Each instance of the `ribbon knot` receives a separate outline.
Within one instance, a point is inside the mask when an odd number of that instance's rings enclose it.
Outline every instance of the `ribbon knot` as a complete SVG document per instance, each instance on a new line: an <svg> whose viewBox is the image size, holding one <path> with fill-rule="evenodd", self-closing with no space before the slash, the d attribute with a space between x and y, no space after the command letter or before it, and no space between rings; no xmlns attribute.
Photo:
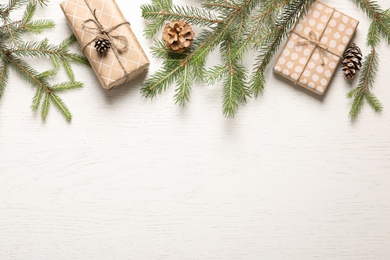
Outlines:
<svg viewBox="0 0 390 260"><path fill-rule="evenodd" d="M326 29L332 18L335 12L335 10L333 7L332 11L331 15L330 15L326 24L319 37L317 33L311 30L309 33L308 37L297 32L293 30L291 32L299 36L299 37L303 39L296 43L297 46L313 44L314 46L313 50L311 52L307 62L295 82L295 84L297 84L302 76L305 70L308 65L311 58L315 50L318 50L321 60L321 65L324 66L325 64L325 58L328 52L340 58L341 59L342 57L334 52L333 50L330 50L328 46L321 42L320 41L320 40L324 34Z"/></svg>
<svg viewBox="0 0 390 260"><path fill-rule="evenodd" d="M112 30L113 31L119 27L124 25L127 24L131 24L127 21L125 21L109 28L104 28L97 17L96 13L96 9L95 8L92 12L94 19L91 18L84 21L83 24L83 29L91 30L92 31L96 31L100 33L100 35L98 35L93 39L91 41L84 45L83 50L93 42L100 38L102 34L103 35L110 40L112 46L120 53L121 53L127 50L129 44L127 38L123 36L117 35L112 34ZM121 43L123 47L118 46L115 42L114 40L116 40L120 43ZM88 26L88 23L92 23L96 26Z"/></svg>
<svg viewBox="0 0 390 260"><path fill-rule="evenodd" d="M116 25L109 28L104 28L104 27L99 20L96 14L96 9L92 9L90 5L87 0L83 0L93 16L93 18L88 19L84 21L82 25L84 30L85 29L101 33L82 47L84 52L85 48L102 36L106 37L110 42L112 47L113 53L117 60L122 70L126 77L125 84L128 80L130 75L123 63L121 61L119 55L120 54L128 49L129 44L127 38L123 36L112 34L113 31L119 27L127 24L130 25L129 21L124 21ZM123 44L123 47L119 47L114 41L114 39ZM92 23L96 26L88 26L88 23Z"/></svg>
<svg viewBox="0 0 390 260"><path fill-rule="evenodd" d="M310 31L309 34L309 38L300 35L304 40L297 42L297 45L300 46L304 45L313 44L315 45L315 49L317 49L319 53L321 61L321 65L323 66L325 65L325 61L326 51L328 50L328 46L321 42L319 40L317 33L313 31Z"/></svg>

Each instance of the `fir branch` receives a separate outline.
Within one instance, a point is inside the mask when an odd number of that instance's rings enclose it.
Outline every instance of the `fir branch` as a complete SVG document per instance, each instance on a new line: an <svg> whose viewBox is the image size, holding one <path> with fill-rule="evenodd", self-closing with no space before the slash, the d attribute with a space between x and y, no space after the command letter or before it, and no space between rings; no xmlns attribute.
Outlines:
<svg viewBox="0 0 390 260"><path fill-rule="evenodd" d="M193 46L184 53L176 54L169 51L161 41L156 41L152 49L153 57L163 59L163 66L146 81L141 91L144 96L152 98L172 85L176 85L175 101L181 106L189 101L193 82L202 80L208 84L213 84L218 81L222 81L222 94L223 114L227 117L232 117L237 113L240 102L245 102L248 97L255 96L263 92L265 84L265 72L283 40L287 37L292 27L301 15L305 13L314 0L206 0L201 9L189 6L174 6L171 1L153 0L150 4L142 6L144 18L151 21L144 32L148 38L152 38L161 28L167 20L175 20L182 19L191 23L205 28L196 38ZM374 0L351 0L361 8L373 19L367 39L367 44L373 48L373 56L375 56L374 47L379 43L380 39L385 39L390 45L390 10L383 11ZM375 76L374 66L365 63L367 70L365 74L366 83L362 82L348 96L354 99L353 110L359 112L362 106L366 102L372 106L377 112L383 108L377 98L370 92ZM241 65L245 53L252 49L259 52L252 76L248 80L246 69ZM220 45L221 63L207 70L205 65L208 54Z"/></svg>
<svg viewBox="0 0 390 260"><path fill-rule="evenodd" d="M374 19L371 24L369 28L368 34L367 37L367 45L371 47L375 47L380 41L380 33L377 20L375 19Z"/></svg>
<svg viewBox="0 0 390 260"><path fill-rule="evenodd" d="M204 79L205 69L205 62L208 55L213 49L219 45L229 45L228 51L221 49L221 54L224 59L224 63L207 72L206 81L210 82L223 79L223 113L228 117L233 117L238 109L238 103L246 100L250 95L249 91L246 85L246 73L244 69L240 64L243 54L247 51L252 40L257 34L262 26L262 22L269 12L275 12L280 6L274 7L271 11L265 11L261 21L257 22L255 29L248 30L249 25L251 24L250 15L261 1L257 0L243 0L232 2L225 0L209 0L204 6L212 10L219 11L224 17L219 18L221 21L212 25L207 23L202 25L209 27L209 30L205 30L200 33L194 46L183 55L174 55L168 51L161 41L158 41L152 49L153 55L164 59L163 67L153 75L145 83L141 91L142 94L147 97L154 97L163 91L176 81L177 88L175 97L176 103L183 105L189 101L190 85L187 79L196 80ZM151 25L145 32L147 34L154 32L160 21L159 19L165 20L164 16L167 12L158 5L153 4L142 7L144 11L151 12L143 16L152 20ZM189 15L200 16L198 10L193 8L188 7L178 10L171 6L171 11L176 10L180 19L188 18ZM199 25L203 24L198 21L192 21ZM193 74L188 74L189 71L193 71ZM192 77L186 77L187 74Z"/></svg>
<svg viewBox="0 0 390 260"><path fill-rule="evenodd" d="M38 72L34 70L31 66L22 60L9 54L8 59L10 63L20 75L37 87L39 92L37 92L33 99L32 106L31 106L33 111L36 111L40 103L41 95L41 91L46 93L50 95L50 99L59 110L63 114L67 121L69 121L73 118L68 108L62 100L62 99L57 96L53 91L60 90L58 91L66 90L66 84L62 85L63 87L61 88L57 85L51 87L44 77L40 77ZM46 116L47 111L45 108L45 113L41 113L43 120ZM68 87L68 89L72 89L77 87ZM76 84L71 86L75 86L81 83L74 83Z"/></svg>
<svg viewBox="0 0 390 260"><path fill-rule="evenodd" d="M22 60L12 55L8 55L7 60L13 68L17 71L19 75L32 84L38 87L42 87L45 91L50 92L50 90L48 86L49 85L47 81L38 77L39 73L29 65L29 64Z"/></svg>
<svg viewBox="0 0 390 260"><path fill-rule="evenodd" d="M36 5L32 2L28 4L25 10L24 14L22 18L22 22L25 24L29 23L33 17L33 14L34 16L36 9Z"/></svg>
<svg viewBox="0 0 390 260"><path fill-rule="evenodd" d="M390 45L390 11L388 10L383 11L377 2L373 0L352 0L355 4L363 10L372 20L367 36L367 44L371 49L371 53L365 58L359 79L359 83L357 87L351 90L347 95L347 99L353 99L352 105L348 116L353 120L356 120L361 111L364 104L366 102L373 108L375 112L380 112L383 110L383 106L376 96L371 92L376 76L378 70L379 58L375 48L380 42L382 37Z"/></svg>
<svg viewBox="0 0 390 260"><path fill-rule="evenodd" d="M23 29L27 32L33 33L36 34L41 34L44 30L51 29L55 27L55 22L51 20L37 20L30 22L23 25L22 29Z"/></svg>
<svg viewBox="0 0 390 260"><path fill-rule="evenodd" d="M250 97L250 93L245 81L246 81L246 73L244 67L239 64L237 60L232 57L233 53L232 48L232 42L228 40L225 44L222 45L222 52L225 51L227 59L225 61L228 68L227 72L228 74L224 81L223 88L223 114L227 117L233 118L237 112L239 102L246 101L246 97Z"/></svg>
<svg viewBox="0 0 390 260"><path fill-rule="evenodd" d="M42 6L47 5L47 4L49 0L31 0L32 2L32 3L36 4L40 4L40 6Z"/></svg>
<svg viewBox="0 0 390 260"><path fill-rule="evenodd" d="M11 39L13 44L16 46L18 46L18 43L16 35L13 34L15 33L13 33L8 21L8 17L5 17L4 20L4 25L6 28L6 30L7 34L3 37L5 38L9 38Z"/></svg>
<svg viewBox="0 0 390 260"><path fill-rule="evenodd" d="M364 60L359 80L359 83L357 88L351 90L347 95L347 99L353 99L352 106L349 115L352 120L356 119L360 113L365 101L367 101L376 112L382 111L383 107L379 100L371 93L371 89L373 86L376 76L378 68L379 62L379 58L374 48L371 52Z"/></svg>
<svg viewBox="0 0 390 260"><path fill-rule="evenodd" d="M165 20L162 16L158 18L152 19L152 23L149 24L144 31L144 36L147 38L151 38L161 29L164 24ZM172 0L152 0L152 6L148 5L142 5L141 8L142 10L146 10L149 8L153 8L153 6L156 6L161 12L170 11L172 6Z"/></svg>
<svg viewBox="0 0 390 260"><path fill-rule="evenodd" d="M45 98L43 102L43 104L41 108L41 117L44 121L45 120L48 114L50 107L50 93L46 93Z"/></svg>
<svg viewBox="0 0 390 260"><path fill-rule="evenodd" d="M165 20L164 18L160 18L158 19L154 19L154 22L147 25L145 29L144 30L144 34L145 38L149 39L153 38L154 35L158 33L158 32L163 26L165 22Z"/></svg>
<svg viewBox="0 0 390 260"><path fill-rule="evenodd" d="M157 6L162 10L168 10L166 11L170 10L170 9L172 5L172 0L152 0L152 4Z"/></svg>
<svg viewBox="0 0 390 260"><path fill-rule="evenodd" d="M382 12L380 7L378 3L374 0L350 0L356 5L362 9L371 19L375 19L377 15L381 13Z"/></svg>
<svg viewBox="0 0 390 260"><path fill-rule="evenodd" d="M75 75L72 68L68 62L67 59L62 59L62 62L67 75L68 75L68 77L73 83L75 80Z"/></svg>
<svg viewBox="0 0 390 260"><path fill-rule="evenodd" d="M47 44L47 39L46 39L40 42L25 42L21 43L18 47L14 49L11 53L18 57L35 58L49 58L53 55L59 57L66 54L56 46L51 44Z"/></svg>
<svg viewBox="0 0 390 260"><path fill-rule="evenodd" d="M365 97L367 102L375 112L381 112L383 110L383 106L382 104L376 96L371 92L366 92Z"/></svg>
<svg viewBox="0 0 390 260"><path fill-rule="evenodd" d="M261 46L260 50L260 54L257 59L258 61L255 67L254 75L252 77L252 84L251 89L254 96L258 96L258 94L263 92L265 83L264 73L272 58L278 49L282 41L287 35L289 31L293 25L298 19L301 14L306 12L308 8L315 0L291 0L285 7L281 16L275 24L276 29L269 32L266 35L259 43Z"/></svg>
<svg viewBox="0 0 390 260"><path fill-rule="evenodd" d="M21 7L27 3L28 3L28 0L9 0L8 6L6 6L4 10L1 11L3 19L10 14L9 13L15 9L21 8Z"/></svg>
<svg viewBox="0 0 390 260"><path fill-rule="evenodd" d="M72 117L72 115L65 103L63 102L61 98L54 93L52 92L50 92L49 95L50 99L53 103L56 106L66 119L67 121L71 121Z"/></svg>
<svg viewBox="0 0 390 260"><path fill-rule="evenodd" d="M9 72L8 64L4 62L3 61L0 65L0 98L1 98L3 94L8 80Z"/></svg>
<svg viewBox="0 0 390 260"><path fill-rule="evenodd" d="M174 97L175 101L175 103L180 105L181 106L185 106L186 102L190 102L190 96L192 87L191 84L193 77L193 73L191 73L191 70L188 65L183 66L182 72L178 75L177 86L176 90L175 91L176 93Z"/></svg>
<svg viewBox="0 0 390 260"><path fill-rule="evenodd" d="M66 56L66 58L77 64L90 67L90 65L88 59L84 56L77 54L71 53L67 53Z"/></svg>
<svg viewBox="0 0 390 260"><path fill-rule="evenodd" d="M53 65L53 69L48 70L41 73L36 76L40 79L47 79L47 78L55 76L59 72L60 68L60 64L58 63L58 59L54 56L52 56L51 59Z"/></svg>
<svg viewBox="0 0 390 260"><path fill-rule="evenodd" d="M46 90L42 87L38 87L33 98L31 106L32 111L37 111L40 105L41 100L42 96L42 95L45 91Z"/></svg>
<svg viewBox="0 0 390 260"><path fill-rule="evenodd" d="M374 25L375 22L375 29L380 33L382 37L386 40L387 44L390 44L390 9L383 11L377 2L373 0L350 0L354 3L359 7L372 19ZM372 32L374 31L370 30L369 33L369 37ZM375 45L371 46L375 47L376 43Z"/></svg>
<svg viewBox="0 0 390 260"><path fill-rule="evenodd" d="M203 5L211 10L220 10L221 8L226 9L229 11L232 11L240 9L235 5L228 3L230 4L220 3L213 3L209 2Z"/></svg>
<svg viewBox="0 0 390 260"><path fill-rule="evenodd" d="M32 84L36 89L31 105L31 110L36 111L41 107L41 115L42 119L46 119L51 102L57 107L67 120L71 120L72 116L69 110L63 101L56 93L62 91L80 88L83 84L75 81L75 77L69 61L85 65L88 65L86 58L81 55L72 53L68 49L76 40L74 36L68 38L58 45L50 44L48 39L40 41L23 41L23 36L27 33L41 33L43 30L54 27L54 22L50 20L32 20L38 4L45 5L47 0L10 0L8 6L0 5L0 21L4 21L0 26L0 97L2 95L8 79L8 68L11 67L24 79ZM49 59L54 67L40 73L25 60L31 58L38 59ZM71 81L52 85L49 83L49 79L57 74L60 68L60 60ZM20 20L11 20L10 15L11 11L25 6L24 14ZM45 97L43 103L41 101L44 95Z"/></svg>
<svg viewBox="0 0 390 260"><path fill-rule="evenodd" d="M379 30L382 36L386 41L389 46L390 44L390 9L384 11L378 16L376 20L378 21L379 25Z"/></svg>
<svg viewBox="0 0 390 260"><path fill-rule="evenodd" d="M199 8L194 7L190 7L172 6L169 11L161 10L151 5L141 5L142 12L142 16L146 19L150 20L157 19L172 20L183 19L190 23L194 25L207 26L211 26L217 23L221 23L222 21L218 19L215 15L210 12L208 12Z"/></svg>
<svg viewBox="0 0 390 260"><path fill-rule="evenodd" d="M77 42L77 40L74 34L72 34L72 35L65 39L59 44L59 48L62 49L66 49L68 48L73 44Z"/></svg>
<svg viewBox="0 0 390 260"><path fill-rule="evenodd" d="M141 90L142 95L146 97L150 97L152 98L166 90L170 85L174 83L177 78L177 73L181 72L182 66L178 64L173 62L168 62L170 63L165 62L160 70L153 74L149 79L145 81L143 88Z"/></svg>
<svg viewBox="0 0 390 260"><path fill-rule="evenodd" d="M70 82L66 82L53 85L50 88L51 90L57 92L71 90L75 89L80 88L84 85L80 82L72 81Z"/></svg>

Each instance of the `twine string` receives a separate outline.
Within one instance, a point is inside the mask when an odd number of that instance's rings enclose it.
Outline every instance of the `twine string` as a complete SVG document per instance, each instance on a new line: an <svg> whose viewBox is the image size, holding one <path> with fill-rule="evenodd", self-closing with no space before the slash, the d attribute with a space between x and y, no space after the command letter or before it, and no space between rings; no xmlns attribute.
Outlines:
<svg viewBox="0 0 390 260"><path fill-rule="evenodd" d="M129 45L127 38L123 36L119 35L112 34L112 32L121 26L126 25L126 24L130 25L131 24L127 21L122 22L116 25L106 29L101 23L96 14L96 9L92 9L87 1L88 0L84 0L85 3L93 16L93 18L88 19L84 20L82 25L84 29L99 32L99 34L86 44L83 47L83 52L91 44L103 36L107 38L110 42L113 50L114 55L118 62L126 77L125 84L128 80L129 74L121 61L119 55L127 50ZM124 47L121 47L115 43L116 41ZM87 25L91 23L95 24L93 26Z"/></svg>
<svg viewBox="0 0 390 260"><path fill-rule="evenodd" d="M91 18L84 21L83 22L83 28L92 31L96 31L105 36L110 40L112 46L120 53L122 53L127 50L129 44L127 38L123 36L117 35L113 35L111 32L123 25L128 24L130 23L126 21L118 24L107 29L104 28L97 17L96 13L96 9L95 8L92 12L94 19ZM89 45L101 37L102 36L98 35L96 37L86 44L84 45L83 50ZM122 43L123 47L120 47L116 44L115 43L114 39L115 39ZM89 23L93 23L95 25L94 27L86 25Z"/></svg>
<svg viewBox="0 0 390 260"><path fill-rule="evenodd" d="M340 59L343 58L339 55L330 50L328 46L320 41L325 32L325 31L329 24L336 10L333 7L332 12L323 30L319 36L315 31L310 31L308 37L297 32L293 30L292 33L293 33L299 36L299 37L303 39L299 41L295 44L298 46L313 44L314 46L306 63L295 83L296 84L298 83L310 61L312 56L313 56L315 50L318 50L320 57L320 61L322 66L326 65L325 64L325 58L328 52L340 58Z"/></svg>
<svg viewBox="0 0 390 260"><path fill-rule="evenodd" d="M330 49L328 47L328 46L323 43L322 43L319 41L317 33L313 32L315 31L310 31L309 34L309 39L305 38L307 37L301 37L304 39L296 43L297 46L301 46L305 45L314 44L314 49L317 49L319 53L321 61L321 65L324 66L325 64L325 62L326 50Z"/></svg>

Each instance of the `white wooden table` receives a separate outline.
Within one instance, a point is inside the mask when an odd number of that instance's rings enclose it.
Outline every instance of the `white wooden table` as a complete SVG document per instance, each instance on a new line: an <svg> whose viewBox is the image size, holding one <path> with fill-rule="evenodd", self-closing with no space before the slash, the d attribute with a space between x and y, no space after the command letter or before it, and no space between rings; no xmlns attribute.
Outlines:
<svg viewBox="0 0 390 260"><path fill-rule="evenodd" d="M235 119L225 119L221 112L221 85L194 87L191 103L183 109L173 103L173 87L152 101L141 97L139 91L143 79L139 79L127 87L120 87L108 93L102 89L90 68L77 68L77 78L86 83L83 89L66 93L62 96L74 114L73 123L67 123L53 106L45 123L29 107L35 89L13 74L0 104L0 260L159 260L209 259L234 260L285 259L390 260L390 48L383 43L377 50L381 55L381 65L374 91L386 107L383 113L377 115L367 106L354 124L346 117L351 104L344 96L352 86L344 80L341 70L337 73L327 94L322 100L281 81L268 71L266 93L243 106ZM145 24L139 6L149 0L133 1L117 0L148 54L152 42L144 39L142 33ZM71 33L56 0L52 0L47 8L39 10L37 17L56 20L57 27L47 34L53 42L59 42ZM370 50L363 45L370 20L348 0L323 0L328 4L361 20L355 40L366 54ZM150 72L156 71L162 62L150 56L152 62ZM390 8L388 0L377 0L385 8Z"/></svg>

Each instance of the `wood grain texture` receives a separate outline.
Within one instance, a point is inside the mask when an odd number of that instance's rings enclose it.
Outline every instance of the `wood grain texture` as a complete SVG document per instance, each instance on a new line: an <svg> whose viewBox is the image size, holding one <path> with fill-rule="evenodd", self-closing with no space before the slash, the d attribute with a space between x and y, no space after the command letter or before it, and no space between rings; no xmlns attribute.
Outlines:
<svg viewBox="0 0 390 260"><path fill-rule="evenodd" d="M138 94L143 78L109 92L103 91L91 69L77 68L77 76L86 84L83 89L63 94L63 98L74 114L74 120L69 125L54 108L45 123L30 111L29 105L34 92L31 86L18 78L14 73L0 104L0 260L152 260L215 259L232 260L285 259L390 260L390 99L389 48L383 43L377 50L381 55L380 73L374 91L385 106L385 111L377 115L366 106L358 121L352 124L347 117L350 104L344 97L351 87L343 78L342 71L338 72L324 98L319 99L277 78L270 71L265 94L243 106L235 120L223 118L221 111L221 85L194 87L191 103L185 108L176 107L173 100L174 90L170 89L151 102ZM124 14L131 22L135 33L151 57L148 48L152 43L141 36L145 25L139 6L149 1L118 1ZM52 0L48 7L39 11L38 18L49 18L57 21L57 27L47 35L58 43L70 32L57 0ZM348 1L323 0L328 4L361 21L355 40L366 54L369 50L364 45L369 20ZM152 59L150 74L159 68L161 61ZM390 8L387 0L377 0L383 7Z"/></svg>

